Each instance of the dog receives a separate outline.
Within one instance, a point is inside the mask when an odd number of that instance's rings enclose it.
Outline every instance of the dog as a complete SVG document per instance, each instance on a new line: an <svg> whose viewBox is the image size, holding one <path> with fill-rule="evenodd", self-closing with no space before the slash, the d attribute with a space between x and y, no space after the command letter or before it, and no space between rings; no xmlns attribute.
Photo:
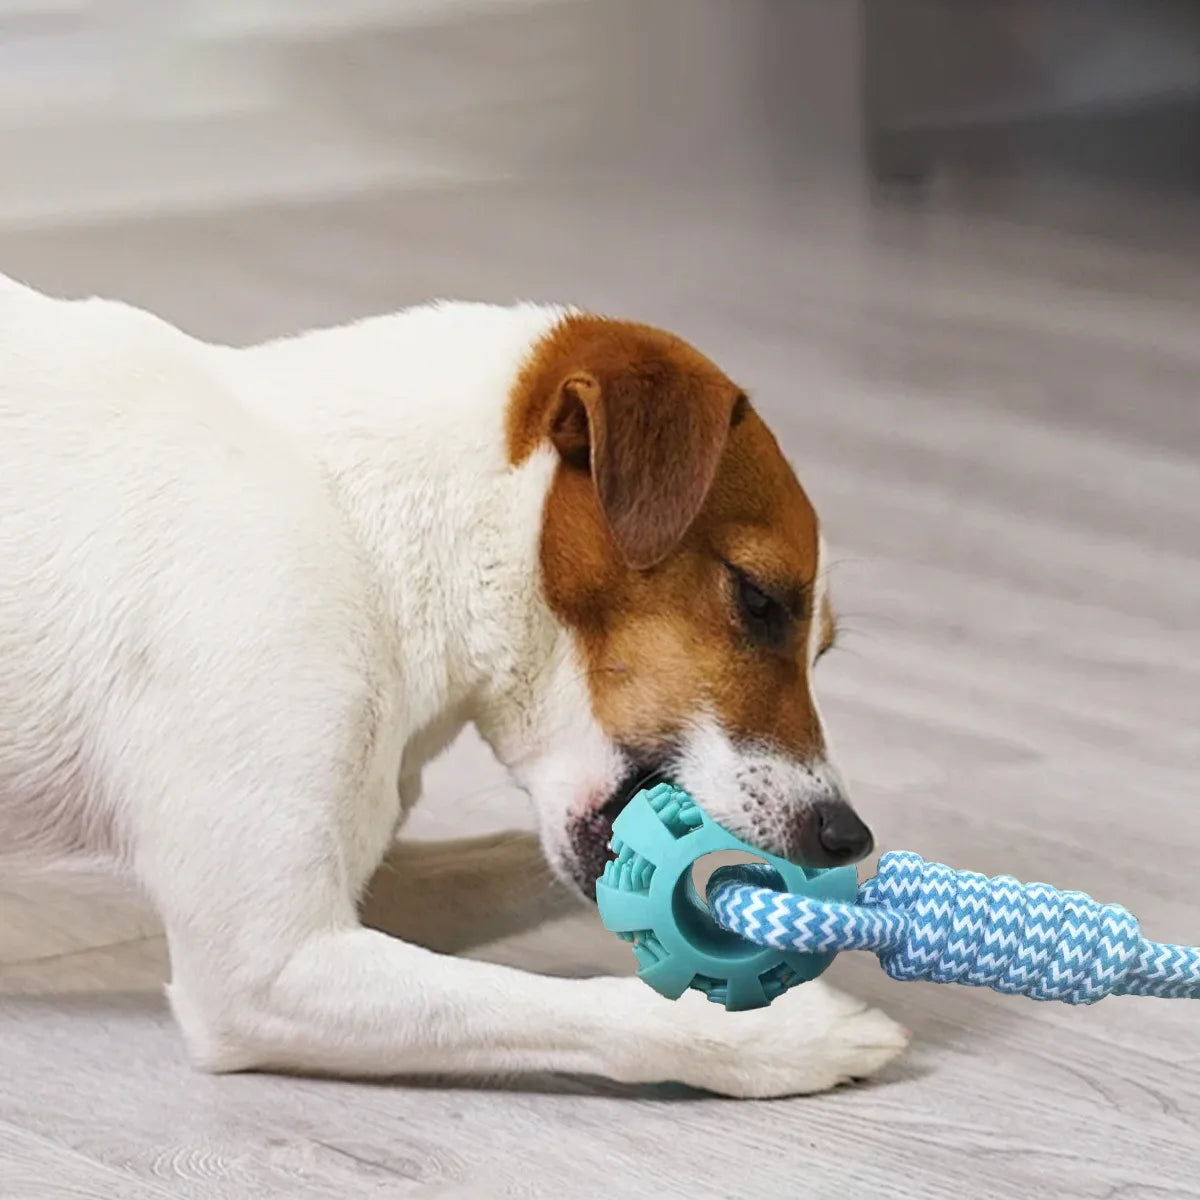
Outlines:
<svg viewBox="0 0 1200 1200"><path fill-rule="evenodd" d="M241 349L202 343L155 316L113 300L58 300L6 279L0 286L0 847L7 861L97 863L134 879L162 916L170 958L169 1002L194 1064L208 1071L276 1070L324 1074L501 1076L532 1071L583 1073L633 1084L670 1081L740 1097L809 1093L875 1073L903 1049L907 1033L883 1014L813 981L768 1011L729 1015L694 992L672 1005L633 978L552 979L445 953L530 927L592 897L616 813L644 782L675 779L719 822L763 851L829 867L862 858L872 846L834 765L812 688L812 668L836 635L816 514L777 444L745 393L688 342L659 329L564 307L442 302ZM421 789L421 769L471 723L532 802L539 832L424 844L396 838ZM417 906L438 928L426 945L402 936Z"/></svg>

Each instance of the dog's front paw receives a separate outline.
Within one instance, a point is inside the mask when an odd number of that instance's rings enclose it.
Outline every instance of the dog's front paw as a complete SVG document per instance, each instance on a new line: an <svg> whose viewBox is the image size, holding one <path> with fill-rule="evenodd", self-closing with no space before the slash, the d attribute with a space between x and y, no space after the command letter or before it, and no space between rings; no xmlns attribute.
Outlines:
<svg viewBox="0 0 1200 1200"><path fill-rule="evenodd" d="M672 1080L717 1093L742 1098L760 1098L817 1093L847 1082L871 1077L900 1054L909 1043L909 1033L879 1010L874 1010L818 981L800 986L768 1008L731 1014L692 991L663 1011L661 1000L653 1004L652 1038L633 1037L629 1048L639 1059L629 1064L643 1081Z"/></svg>

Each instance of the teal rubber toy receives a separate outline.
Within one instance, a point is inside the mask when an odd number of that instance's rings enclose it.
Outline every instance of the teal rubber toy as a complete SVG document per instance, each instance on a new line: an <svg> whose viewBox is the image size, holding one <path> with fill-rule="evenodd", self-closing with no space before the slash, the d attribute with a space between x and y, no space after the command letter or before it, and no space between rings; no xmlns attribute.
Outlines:
<svg viewBox="0 0 1200 1200"><path fill-rule="evenodd" d="M757 945L718 925L693 884L692 868L699 859L716 852L741 851L759 861L776 889L825 901L853 903L859 883L855 867L809 868L767 855L743 842L706 815L683 790L665 782L636 794L615 820L611 848L615 855L597 882L596 899L603 926L632 944L640 978L665 997L676 999L692 987L731 1011L763 1008L792 987L818 977L834 959L834 953L808 953Z"/></svg>
<svg viewBox="0 0 1200 1200"><path fill-rule="evenodd" d="M681 789L665 784L640 792L615 821L611 860L597 884L597 900L604 925L632 943L642 980L672 999L693 987L730 1010L764 1007L792 986L817 977L841 950L872 950L892 979L954 983L1075 1005L1090 1004L1113 994L1200 1000L1200 947L1156 942L1143 937L1136 917L1119 905L1099 903L1085 893L951 868L908 851L892 851L880 857L876 875L859 886L855 868L809 869L756 851L713 822ZM740 851L760 861L754 865L721 867L708 879L706 904L696 893L691 870L699 858L719 851Z"/></svg>

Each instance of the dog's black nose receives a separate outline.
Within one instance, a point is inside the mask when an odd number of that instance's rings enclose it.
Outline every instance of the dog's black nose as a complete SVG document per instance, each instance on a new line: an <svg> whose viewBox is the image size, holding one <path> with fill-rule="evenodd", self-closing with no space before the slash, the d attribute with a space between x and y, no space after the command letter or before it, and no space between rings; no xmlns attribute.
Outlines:
<svg viewBox="0 0 1200 1200"><path fill-rule="evenodd" d="M837 866L855 862L865 857L873 849L873 834L848 804L839 802L818 806L815 815L817 819L816 840L823 861L814 865L827 866Z"/></svg>

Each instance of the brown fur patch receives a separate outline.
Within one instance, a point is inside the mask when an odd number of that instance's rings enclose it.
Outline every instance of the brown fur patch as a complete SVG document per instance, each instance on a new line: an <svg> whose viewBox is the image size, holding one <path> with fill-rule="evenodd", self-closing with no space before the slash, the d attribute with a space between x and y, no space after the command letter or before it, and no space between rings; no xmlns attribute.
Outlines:
<svg viewBox="0 0 1200 1200"><path fill-rule="evenodd" d="M540 345L516 385L520 400L510 408L509 445L513 461L519 461L548 436L569 466L590 467L595 492L613 540L630 567L651 567L672 550L695 517L712 484L730 426L743 401L740 392L715 365L682 340L652 327L578 314L564 319Z"/></svg>
<svg viewBox="0 0 1200 1200"><path fill-rule="evenodd" d="M517 464L542 444L554 443L561 457L544 513L540 555L544 589L552 610L574 632L586 663L593 706L599 724L615 740L649 757L666 749L690 720L710 711L733 738L764 743L803 759L821 754L821 736L808 685L808 621L828 619L809 610L818 555L817 516L769 430L733 383L708 359L673 335L631 323L580 315L567 318L537 347L514 389L508 423L510 459ZM800 598L802 612L784 646L765 647L752 641L740 621L729 563L779 595Z"/></svg>
<svg viewBox="0 0 1200 1200"><path fill-rule="evenodd" d="M818 658L833 647L837 639L838 628L836 615L827 591L822 598L821 625L817 656Z"/></svg>

